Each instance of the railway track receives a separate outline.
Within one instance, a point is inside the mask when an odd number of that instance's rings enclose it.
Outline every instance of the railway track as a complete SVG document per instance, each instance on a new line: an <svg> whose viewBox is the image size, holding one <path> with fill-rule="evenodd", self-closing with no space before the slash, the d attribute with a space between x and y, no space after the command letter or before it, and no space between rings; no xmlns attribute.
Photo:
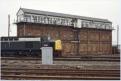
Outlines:
<svg viewBox="0 0 121 81"><path fill-rule="evenodd" d="M100 69L102 68L97 69L93 68L93 65L92 68L88 69L84 67L82 68L78 68L74 66L62 65L35 65L37 64L33 65L24 65L20 64L16 65L12 64L14 65L8 64L6 65L2 64L1 67L1 78L4 80L21 80L19 79L24 80L36 80L40 79L53 80L57 79L58 80L119 80L120 78L120 70L118 69L112 68L114 69L107 68L109 69ZM97 66L96 68L98 68Z"/></svg>
<svg viewBox="0 0 121 81"><path fill-rule="evenodd" d="M114 61L119 62L120 61L120 57L71 57L69 58L65 57L62 57L58 58L54 58L55 61ZM41 58L39 58L37 57L38 58L34 57L35 58L29 57L20 57L22 58L18 57L2 57L1 60L41 60Z"/></svg>
<svg viewBox="0 0 121 81"><path fill-rule="evenodd" d="M36 76L32 75L34 76L28 75L14 75L16 76L12 75L6 75L1 77L3 78L1 79L5 79L4 78L8 80L119 80L119 77L92 77L78 76L42 76L34 75ZM14 77L14 78L13 79L13 77Z"/></svg>
<svg viewBox="0 0 121 81"><path fill-rule="evenodd" d="M55 64L51 65L42 65L41 62L41 58L31 57L2 57L1 60L2 60L1 67L1 79L4 80L41 80L39 79L46 80L120 80L120 61L120 57L116 56L109 56L111 57L103 56L97 56L93 57L89 56L91 57L75 57L65 58L63 57L59 58L54 58L54 60ZM77 63L77 65L74 64Z"/></svg>
<svg viewBox="0 0 121 81"><path fill-rule="evenodd" d="M66 69L64 68L71 69L81 69L85 70L83 69L89 70L93 69L98 70L109 70L107 69L114 70L119 70L120 69L120 65L92 65L94 64L90 65L85 65L87 64L83 65L85 64L78 65L74 65L70 64L72 65L68 64L69 65L65 64L60 64L62 65L58 64L60 65L54 64L56 65L49 67L51 66L43 66L40 64L29 64L25 65L26 64L23 65L22 63L20 67L20 64L16 64L12 65L8 64L2 64L1 67L7 70L11 69L10 70L12 69L10 68L16 69L16 70L20 68L24 68L22 69L26 68L24 69L29 69L29 68L37 70L44 69L52 68L59 69L59 68L64 69L62 68ZM7 67L9 68L6 68Z"/></svg>
<svg viewBox="0 0 121 81"><path fill-rule="evenodd" d="M74 80L82 79L86 80L90 79L95 80L104 80L102 79L111 80L109 79L113 80L116 79L114 80L119 80L120 78L120 71L118 70L96 70L92 69L92 70L81 69L73 68L74 69L70 68L66 68L66 65L65 68L61 69L62 68L54 69L56 68L52 69L54 68L43 69L35 68L37 69L33 68L17 68L15 67L13 68L8 67L4 68L6 67L3 68L2 66L1 71L1 78L4 79L15 79L13 80L20 79L25 80L25 79L29 80L33 79L37 80L35 79L47 79L51 80L52 79L56 79L61 80L61 79L65 80L66 79L71 80L76 79Z"/></svg>

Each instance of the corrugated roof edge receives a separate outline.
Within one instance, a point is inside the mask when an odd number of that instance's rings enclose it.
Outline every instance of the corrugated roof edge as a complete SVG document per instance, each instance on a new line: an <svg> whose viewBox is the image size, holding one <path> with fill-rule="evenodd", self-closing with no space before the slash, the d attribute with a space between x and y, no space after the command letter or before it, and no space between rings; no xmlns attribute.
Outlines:
<svg viewBox="0 0 121 81"><path fill-rule="evenodd" d="M36 14L47 15L61 17L65 17L72 18L76 18L84 20L88 20L99 21L104 22L113 23L107 19L96 18L92 17L88 17L75 15L67 14L54 12L44 11L37 10L24 8L20 8L18 11L21 10L26 13ZM17 13L18 13L19 12L17 12Z"/></svg>

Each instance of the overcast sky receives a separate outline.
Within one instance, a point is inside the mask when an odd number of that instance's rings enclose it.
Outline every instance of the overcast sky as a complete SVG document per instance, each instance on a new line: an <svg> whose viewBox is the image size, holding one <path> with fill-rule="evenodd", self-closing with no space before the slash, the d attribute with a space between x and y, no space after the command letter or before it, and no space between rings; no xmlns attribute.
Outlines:
<svg viewBox="0 0 121 81"><path fill-rule="evenodd" d="M16 25L12 23L14 23L14 19L16 19L16 14L20 7L25 8L41 10L47 11L58 12L62 13L78 15L83 16L92 17L108 19L108 20L112 21L114 29L117 29L116 25L117 26L118 24L120 28L121 26L121 22L120 24L121 18L120 11L121 5L120 7L121 0L0 0L0 18L0 36L7 36L8 22L8 14L10 14L11 18L11 35L14 36L16 35ZM116 35L116 30L113 30L112 36L113 36L112 40L115 45L117 40ZM121 27L119 31L120 33L119 38L119 42L121 45Z"/></svg>

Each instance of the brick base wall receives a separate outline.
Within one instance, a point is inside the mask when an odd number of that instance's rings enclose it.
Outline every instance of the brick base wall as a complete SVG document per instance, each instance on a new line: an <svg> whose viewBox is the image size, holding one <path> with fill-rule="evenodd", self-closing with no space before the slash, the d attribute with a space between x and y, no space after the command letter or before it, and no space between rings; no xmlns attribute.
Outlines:
<svg viewBox="0 0 121 81"><path fill-rule="evenodd" d="M107 30L91 29L83 28L79 29L75 29L71 27L58 26L50 25L33 24L25 23L21 23L17 24L17 35L20 36L49 36L54 40L58 39L62 40L62 45L63 49L62 52L63 56L72 56L84 54L111 54L112 52L112 32L111 30Z"/></svg>

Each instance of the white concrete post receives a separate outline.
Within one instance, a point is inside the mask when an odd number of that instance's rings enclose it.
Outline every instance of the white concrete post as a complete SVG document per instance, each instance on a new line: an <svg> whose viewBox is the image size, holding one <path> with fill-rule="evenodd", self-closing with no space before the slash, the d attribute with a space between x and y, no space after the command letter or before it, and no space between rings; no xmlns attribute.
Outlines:
<svg viewBox="0 0 121 81"><path fill-rule="evenodd" d="M42 64L53 64L53 48L51 47L43 47L41 48L42 52Z"/></svg>

